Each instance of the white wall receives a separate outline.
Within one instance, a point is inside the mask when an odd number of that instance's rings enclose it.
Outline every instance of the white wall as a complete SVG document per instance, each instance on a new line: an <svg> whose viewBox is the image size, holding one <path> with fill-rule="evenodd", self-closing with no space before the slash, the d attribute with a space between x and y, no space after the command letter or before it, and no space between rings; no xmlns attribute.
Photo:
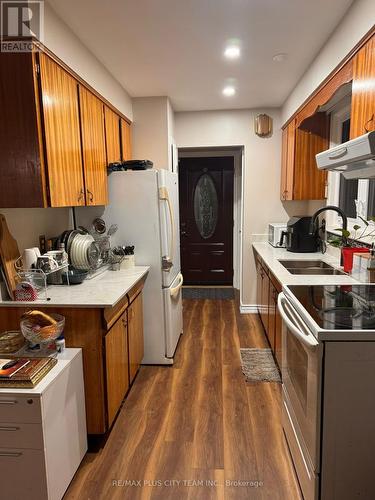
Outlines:
<svg viewBox="0 0 375 500"><path fill-rule="evenodd" d="M304 101L308 97L351 50L358 42L373 26L375 19L375 0L356 0L346 14L329 39L296 86L282 107L282 123L285 123Z"/></svg>
<svg viewBox="0 0 375 500"><path fill-rule="evenodd" d="M132 143L133 157L136 159L147 159L153 161L154 168L163 169L171 169L171 146L173 142L174 128L174 113L168 97L146 97L142 98L133 98L133 122Z"/></svg>
<svg viewBox="0 0 375 500"><path fill-rule="evenodd" d="M132 119L132 102L131 98L127 92L120 84L85 46L62 20L57 15L49 4L45 2L44 44L104 97L114 105L121 112L130 119ZM100 26L98 23L98 30Z"/></svg>
<svg viewBox="0 0 375 500"><path fill-rule="evenodd" d="M276 109L212 111L194 112L175 112L175 137L178 147L203 147L244 146L243 183L244 181L243 212L243 281L241 301L243 305L256 305L256 278L253 254L251 246L254 241L265 238L268 222L283 222L288 220L291 215L305 215L309 204L301 202L292 202L282 203L279 196L280 184L281 144L281 119L280 110ZM254 132L254 116L263 111L273 117L274 123L274 131L271 138L258 138Z"/></svg>
<svg viewBox="0 0 375 500"><path fill-rule="evenodd" d="M24 248L39 246L39 235L45 235L47 239L53 237L57 236L72 226L70 209L66 208L46 208L16 209L13 208L9 209L0 209L0 212L5 216L10 231L12 235L16 240L21 253Z"/></svg>

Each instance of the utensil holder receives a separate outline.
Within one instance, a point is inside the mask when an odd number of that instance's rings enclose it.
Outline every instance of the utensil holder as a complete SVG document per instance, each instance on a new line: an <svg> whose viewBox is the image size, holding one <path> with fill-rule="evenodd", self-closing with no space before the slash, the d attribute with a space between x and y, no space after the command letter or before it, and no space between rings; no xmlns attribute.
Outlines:
<svg viewBox="0 0 375 500"><path fill-rule="evenodd" d="M135 266L135 256L134 254L132 255L125 255L123 260L121 263L121 268L122 270L129 269Z"/></svg>

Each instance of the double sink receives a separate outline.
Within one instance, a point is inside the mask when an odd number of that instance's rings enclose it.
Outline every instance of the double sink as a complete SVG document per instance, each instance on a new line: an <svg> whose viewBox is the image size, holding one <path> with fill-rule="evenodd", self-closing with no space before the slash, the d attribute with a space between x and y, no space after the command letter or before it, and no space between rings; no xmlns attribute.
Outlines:
<svg viewBox="0 0 375 500"><path fill-rule="evenodd" d="M291 274L306 275L342 275L347 274L342 271L321 260L278 260Z"/></svg>

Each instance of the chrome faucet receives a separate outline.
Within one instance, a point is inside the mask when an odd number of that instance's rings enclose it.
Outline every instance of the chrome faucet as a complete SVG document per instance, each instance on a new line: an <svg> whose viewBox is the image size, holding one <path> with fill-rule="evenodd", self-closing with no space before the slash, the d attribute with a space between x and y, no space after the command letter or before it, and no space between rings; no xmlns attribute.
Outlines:
<svg viewBox="0 0 375 500"><path fill-rule="evenodd" d="M314 234L316 221L319 215L323 212L329 210L335 211L336 212L341 216L342 220L342 228L345 232L347 229L347 217L343 210L336 206L332 205L331 205L326 206L319 209L313 214L310 225L310 234ZM342 235L343 246L346 246L347 240L347 236L343 234Z"/></svg>

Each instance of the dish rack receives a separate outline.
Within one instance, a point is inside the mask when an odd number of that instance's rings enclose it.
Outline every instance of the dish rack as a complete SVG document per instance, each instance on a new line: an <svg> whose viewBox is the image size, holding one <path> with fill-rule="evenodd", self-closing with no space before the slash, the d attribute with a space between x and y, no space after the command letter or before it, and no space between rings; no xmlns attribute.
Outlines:
<svg viewBox="0 0 375 500"><path fill-rule="evenodd" d="M67 272L69 266L68 264L64 264L53 270L46 272L41 269L17 269L17 283L26 282L32 285L36 291L38 299L47 300L47 289L48 285L69 285L69 276Z"/></svg>
<svg viewBox="0 0 375 500"><path fill-rule="evenodd" d="M92 267L89 271L89 276L85 279L89 280L94 278L98 276L108 270L110 266L110 257L111 253L110 236L106 235L102 235L94 233L90 233L93 237L95 242L99 248L100 256L96 265Z"/></svg>

